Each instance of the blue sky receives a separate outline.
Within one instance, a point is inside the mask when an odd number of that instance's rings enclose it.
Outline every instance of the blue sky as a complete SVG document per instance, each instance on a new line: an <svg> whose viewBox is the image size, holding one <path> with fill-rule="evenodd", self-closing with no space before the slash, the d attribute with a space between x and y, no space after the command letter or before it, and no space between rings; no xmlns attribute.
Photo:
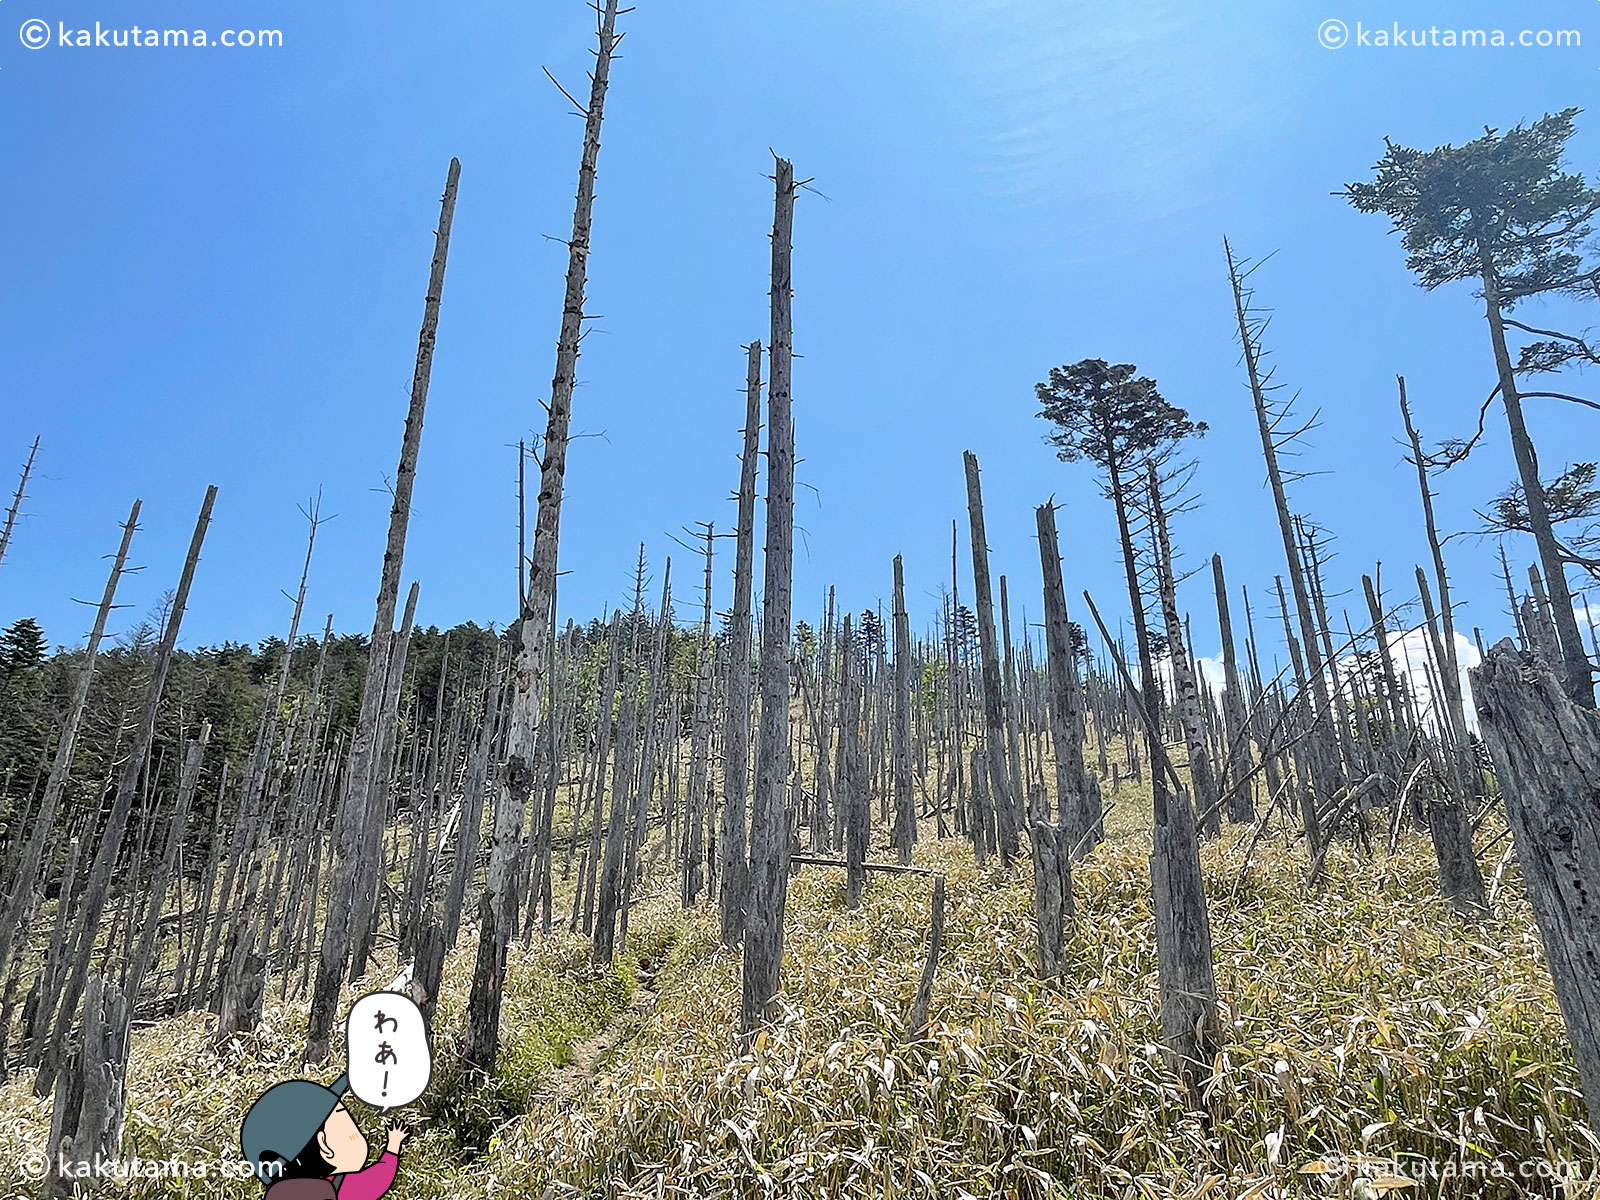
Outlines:
<svg viewBox="0 0 1600 1200"><path fill-rule="evenodd" d="M1483 321L1468 287L1421 292L1381 218L1359 216L1330 192L1368 172L1386 137L1429 147L1588 100L1600 65L1600 15L1587 3L1235 3L1205 12L1169 3L798 1L713 6L641 0L614 71L599 169L587 339L575 407L573 448L562 527L563 614L586 618L624 597L638 545L678 563L680 617L698 608L697 571L668 537L703 519L732 531L746 343L766 336L772 148L816 182L800 199L795 238L795 411L800 458L795 617L815 620L829 583L854 610L887 599L892 556L903 553L916 624L930 620L949 574L950 519L962 517L962 591L970 596L961 451L981 457L993 563L1032 622L1040 609L1033 506L1058 498L1070 598L1085 586L1124 612L1112 520L1087 468L1055 462L1031 390L1053 365L1091 356L1136 363L1212 431L1197 448L1202 505L1174 531L1191 566L1220 551L1234 585L1262 598L1283 566L1233 330L1221 238L1266 264L1255 277L1278 377L1323 414L1292 501L1337 536L1329 588L1359 613L1359 574L1379 559L1396 599L1424 554L1414 476L1401 458L1393 376L1402 372L1428 438L1468 433L1493 378ZM57 644L82 638L127 506L145 500L119 624L130 624L173 584L206 483L221 490L185 628L186 645L281 635L304 548L299 505L322 488L324 513L305 626L369 629L438 201L450 155L464 165L404 577L420 580L423 623L507 621L515 591L514 441L542 430L561 300L581 126L539 68L583 90L594 17L572 2L357 6L230 0L6 0L0 22L0 100L10 114L1 169L9 211L0 300L0 462L8 492L35 433L43 440L23 519L0 571L0 623L34 615ZM14 30L32 15L55 23L282 29L281 49L27 49ZM1369 27L1578 28L1581 49L1323 48L1316 29L1329 16ZM1440 520L1457 530L1514 474L1497 410L1486 449L1440 482ZM1490 544L1459 538L1449 548L1464 629L1506 630ZM1593 414L1552 411L1547 400L1529 414L1549 470L1597 446ZM1217 651L1207 576L1184 586L1201 653ZM1583 116L1572 162L1595 177L1600 116ZM1549 306L1539 321L1592 324L1592 314ZM716 604L728 603L731 542L723 542Z"/></svg>

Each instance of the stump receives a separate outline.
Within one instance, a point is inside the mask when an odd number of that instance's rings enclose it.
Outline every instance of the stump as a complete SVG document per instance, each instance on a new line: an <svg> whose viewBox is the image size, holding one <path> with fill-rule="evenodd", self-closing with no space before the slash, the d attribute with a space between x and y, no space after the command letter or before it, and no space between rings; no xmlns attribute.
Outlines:
<svg viewBox="0 0 1600 1200"><path fill-rule="evenodd" d="M1578 708L1568 697L1547 660L1504 639L1471 674L1475 704L1498 777L1526 887L1544 943L1556 994L1573 1048L1592 1128L1600 1129L1600 715Z"/></svg>
<svg viewBox="0 0 1600 1200"><path fill-rule="evenodd" d="M939 874L935 879L931 905L929 941L923 970L907 1021L906 1041L913 1041L922 1035L928 1024L932 988L942 947L945 913L945 877Z"/></svg>
<svg viewBox="0 0 1600 1200"><path fill-rule="evenodd" d="M1077 832L1075 823L1050 824L1040 821L1031 826L1034 873L1034 892L1038 955L1037 969L1040 979L1052 978L1061 972L1066 926L1075 911L1071 880L1071 859Z"/></svg>
<svg viewBox="0 0 1600 1200"><path fill-rule="evenodd" d="M45 1194L54 1198L76 1195L77 1180L96 1179L95 1164L117 1159L125 1116L125 1084L130 1008L118 987L96 975L89 977L83 1009L81 1037L56 1083L49 1147L50 1160Z"/></svg>

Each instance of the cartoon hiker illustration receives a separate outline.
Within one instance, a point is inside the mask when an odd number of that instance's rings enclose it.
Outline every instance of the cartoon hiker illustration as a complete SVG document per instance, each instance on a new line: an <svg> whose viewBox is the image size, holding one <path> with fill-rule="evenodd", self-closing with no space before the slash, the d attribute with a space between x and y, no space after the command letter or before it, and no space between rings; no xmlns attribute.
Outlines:
<svg viewBox="0 0 1600 1200"><path fill-rule="evenodd" d="M329 1087L304 1079L278 1083L260 1096L246 1114L240 1130L241 1150L267 1188L266 1200L379 1200L394 1183L399 1164L399 1151L410 1130L401 1125L389 1126L385 1151L370 1166L366 1165L369 1144L342 1101L349 1088L348 1076L342 1076Z"/></svg>

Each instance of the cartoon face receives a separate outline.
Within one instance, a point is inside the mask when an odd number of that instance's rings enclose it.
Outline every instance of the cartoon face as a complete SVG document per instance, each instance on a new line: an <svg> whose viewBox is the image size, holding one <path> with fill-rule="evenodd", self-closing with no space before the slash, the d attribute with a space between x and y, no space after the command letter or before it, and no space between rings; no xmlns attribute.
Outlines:
<svg viewBox="0 0 1600 1200"><path fill-rule="evenodd" d="M369 1145L353 1118L341 1103L334 1108L317 1134L318 1145L324 1158L341 1174L359 1171L365 1166Z"/></svg>

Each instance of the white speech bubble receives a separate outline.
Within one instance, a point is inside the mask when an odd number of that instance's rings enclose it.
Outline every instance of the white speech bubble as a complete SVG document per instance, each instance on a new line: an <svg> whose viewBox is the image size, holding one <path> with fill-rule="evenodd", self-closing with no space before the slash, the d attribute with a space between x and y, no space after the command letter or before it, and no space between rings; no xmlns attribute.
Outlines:
<svg viewBox="0 0 1600 1200"><path fill-rule="evenodd" d="M415 1003L403 993L385 991L368 994L355 1002L348 1016L346 1026L349 1088L361 1101L383 1110L411 1103L423 1093L431 1079L432 1057L425 1019Z"/></svg>

